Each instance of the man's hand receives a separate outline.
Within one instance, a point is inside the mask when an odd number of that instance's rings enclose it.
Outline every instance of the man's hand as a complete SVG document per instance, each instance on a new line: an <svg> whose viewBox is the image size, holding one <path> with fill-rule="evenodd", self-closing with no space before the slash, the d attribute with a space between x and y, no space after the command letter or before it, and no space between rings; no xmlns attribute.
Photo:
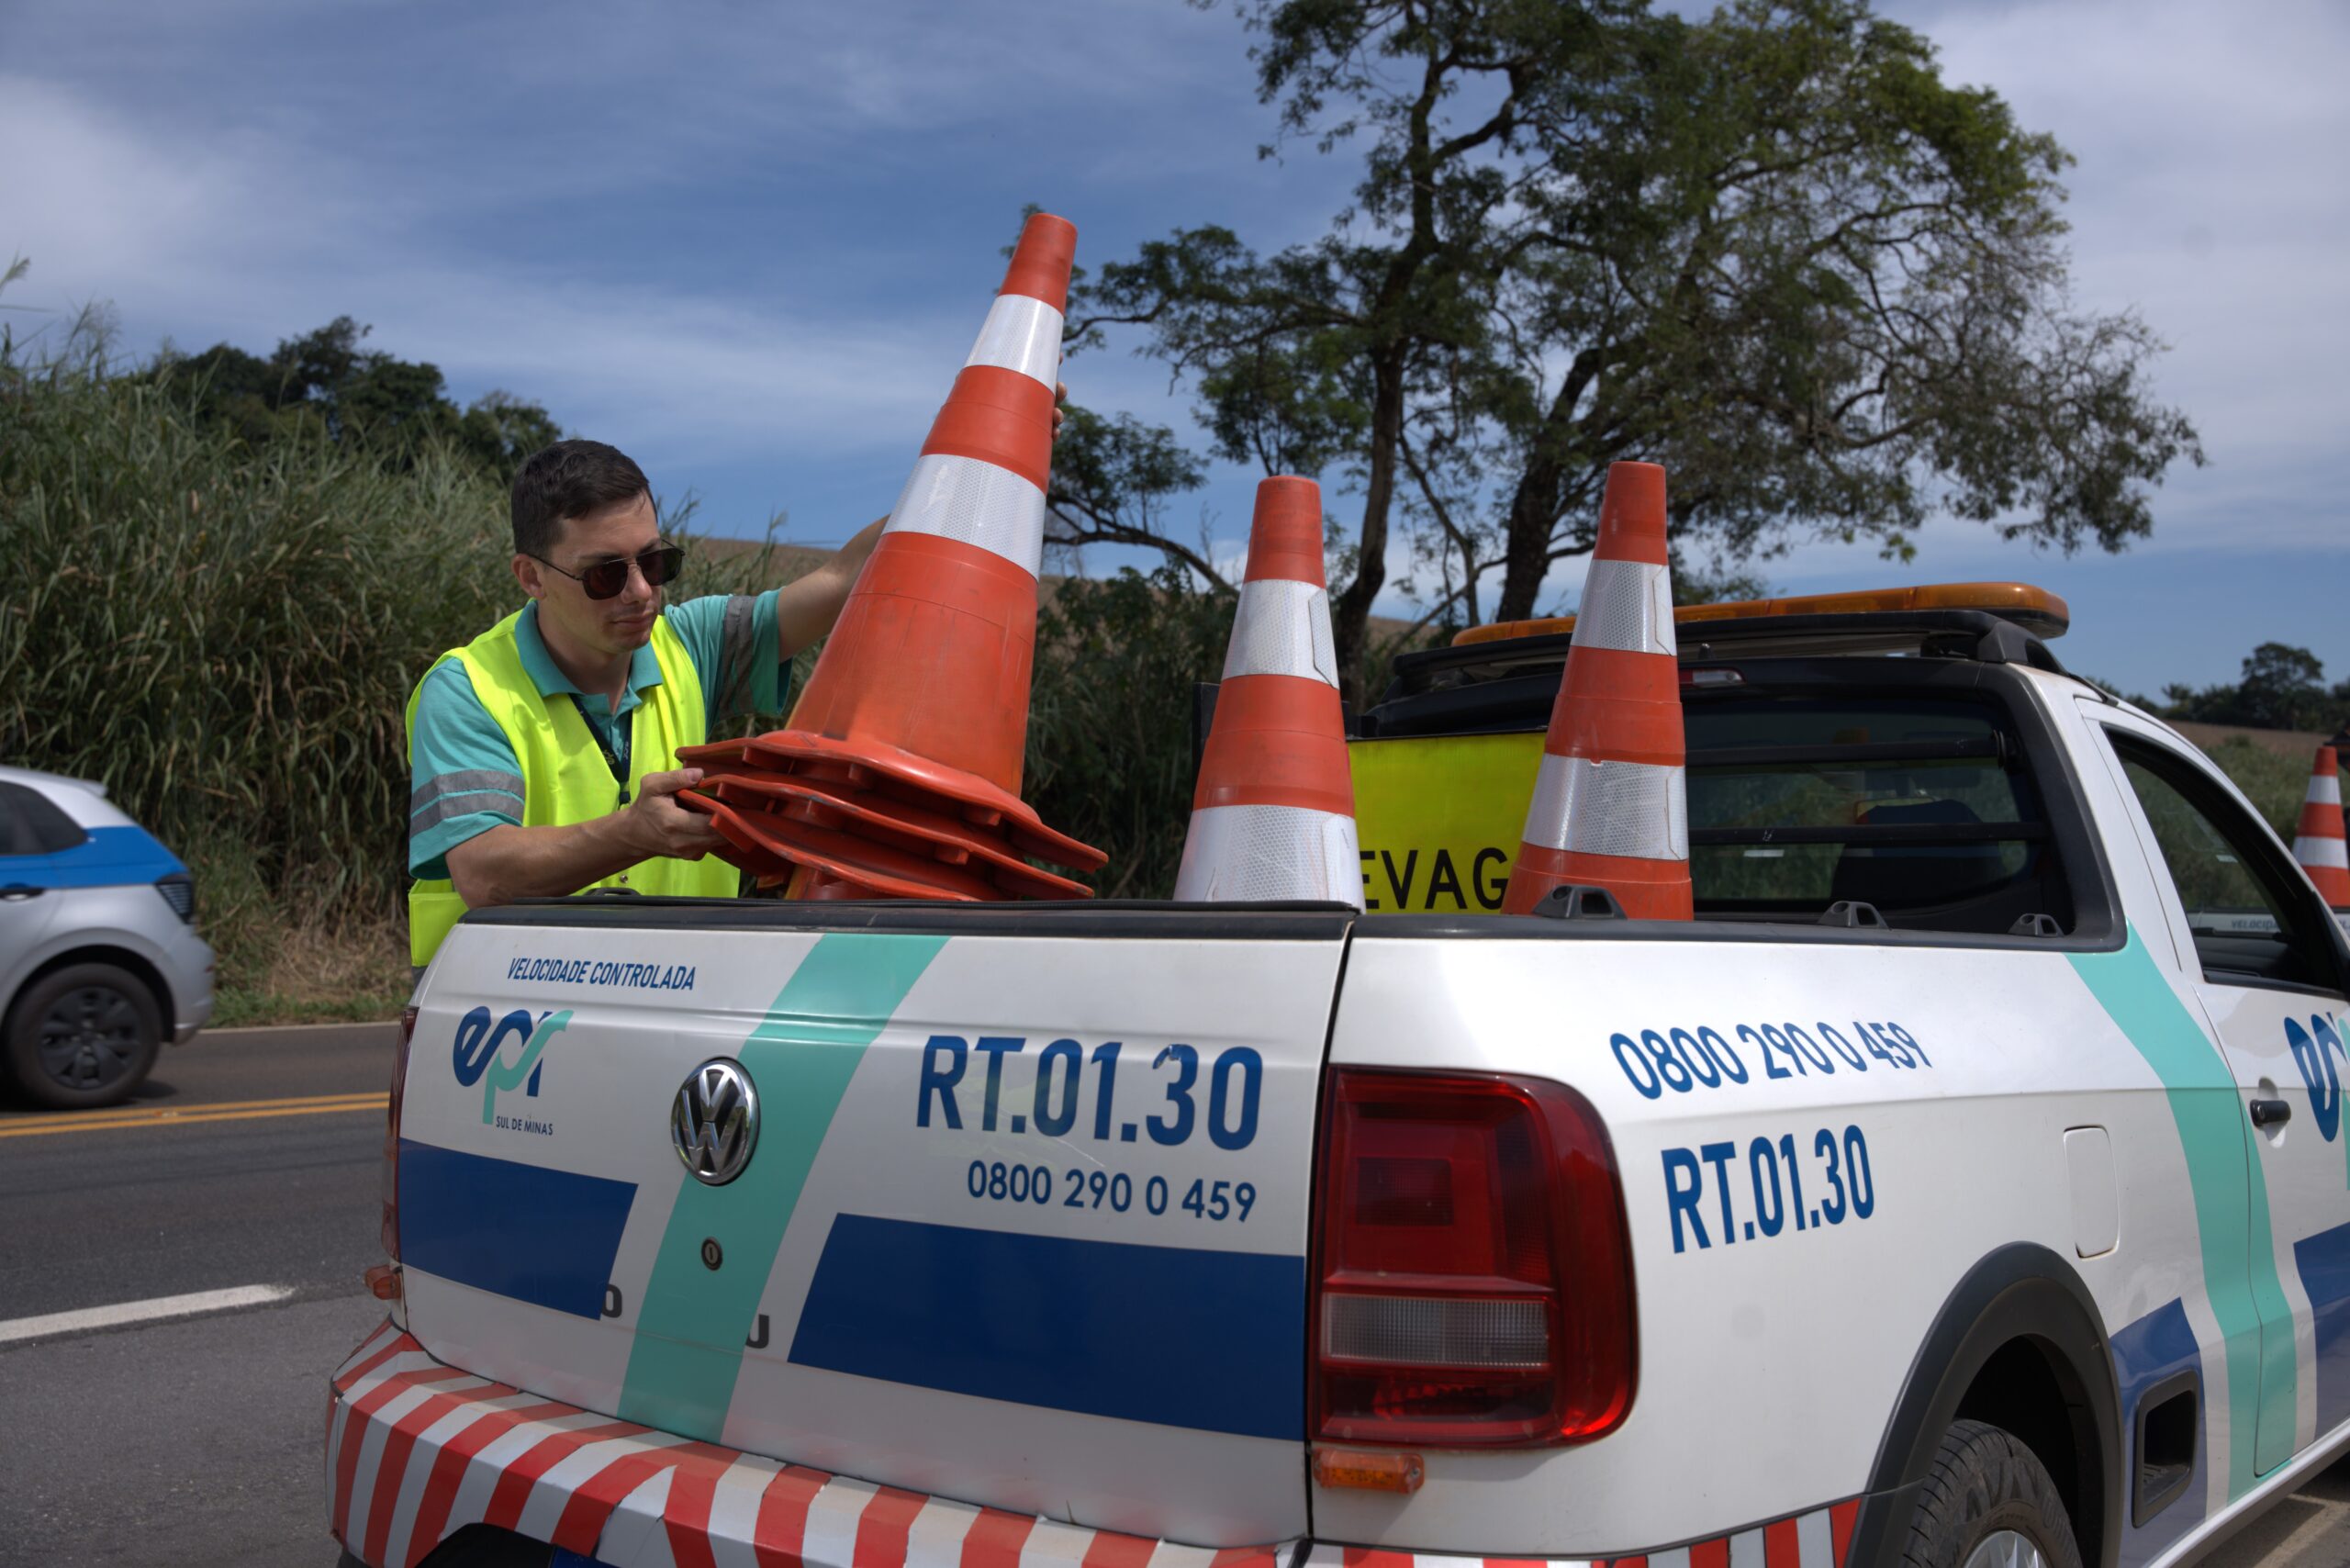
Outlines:
<svg viewBox="0 0 2350 1568"><path fill-rule="evenodd" d="M699 859L725 842L709 817L682 807L674 798L678 791L697 785L704 776L701 768L690 767L645 775L640 780L638 795L621 812L627 840L643 857L665 857L684 859Z"/></svg>
<svg viewBox="0 0 2350 1568"><path fill-rule="evenodd" d="M445 860L454 890L472 908L508 903L525 898L566 896L652 857L699 859L724 842L709 820L677 804L676 793L700 781L701 769L688 768L643 776L639 796L624 807L583 823L533 826L502 823L449 848Z"/></svg>
<svg viewBox="0 0 2350 1568"><path fill-rule="evenodd" d="M1064 411L1061 406L1066 400L1068 394L1066 384L1057 382L1055 389L1055 405L1052 411L1052 438L1056 442L1064 421Z"/></svg>

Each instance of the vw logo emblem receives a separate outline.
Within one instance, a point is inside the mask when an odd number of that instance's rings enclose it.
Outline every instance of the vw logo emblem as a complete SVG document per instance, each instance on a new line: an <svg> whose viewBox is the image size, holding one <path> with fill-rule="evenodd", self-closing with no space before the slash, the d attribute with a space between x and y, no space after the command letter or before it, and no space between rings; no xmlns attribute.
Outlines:
<svg viewBox="0 0 2350 1568"><path fill-rule="evenodd" d="M697 1067L677 1091L670 1122L673 1142L683 1163L698 1180L711 1186L727 1184L740 1175L751 1159L757 1137L757 1095L750 1077L737 1062L716 1057Z"/></svg>

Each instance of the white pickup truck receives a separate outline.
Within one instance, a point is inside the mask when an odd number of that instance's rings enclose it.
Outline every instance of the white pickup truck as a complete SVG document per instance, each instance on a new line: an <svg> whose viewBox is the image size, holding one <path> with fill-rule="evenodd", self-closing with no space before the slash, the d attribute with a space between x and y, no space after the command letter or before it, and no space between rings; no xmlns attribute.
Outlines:
<svg viewBox="0 0 2350 1568"><path fill-rule="evenodd" d="M2350 1444L2350 1151L2341 1092L2350 949L2304 876L2226 778L2165 726L2062 671L2025 613L1781 606L1682 627L1695 922L1496 914L1566 638L1521 635L1414 655L1355 730L1367 905L816 903L588 897L471 913L419 984L393 1094L383 1215L390 1320L333 1375L325 1462L331 1529L357 1561L927 1568L1438 1568L1449 1558L1733 1568L2182 1562Z"/></svg>

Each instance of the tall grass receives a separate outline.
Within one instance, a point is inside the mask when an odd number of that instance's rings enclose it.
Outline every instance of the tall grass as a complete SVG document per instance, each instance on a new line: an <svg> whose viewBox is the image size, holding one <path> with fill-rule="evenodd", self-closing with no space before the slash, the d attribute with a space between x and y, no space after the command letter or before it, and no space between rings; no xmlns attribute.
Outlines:
<svg viewBox="0 0 2350 1568"><path fill-rule="evenodd" d="M1054 585L1041 613L1024 792L1048 824L1106 851L1110 862L1087 880L1102 898L1170 898L1186 834L1194 786L1193 710L1197 684L1220 679L1237 599L1229 590L1208 589L1172 567L1144 574L1129 568L1104 579L1069 579ZM1367 690L1382 693L1397 655L1414 644L1377 634L1367 663Z"/></svg>
<svg viewBox="0 0 2350 1568"><path fill-rule="evenodd" d="M395 467L304 431L256 449L196 418L185 394L55 361L35 365L0 362L0 552L9 584L0 598L0 759L104 781L114 799L197 869L205 926L223 950L227 982L253 982L287 930L400 919L406 879L405 700L436 654L468 640L516 606L503 480L442 450ZM748 586L771 569L764 552L690 567L682 594Z"/></svg>
<svg viewBox="0 0 2350 1568"><path fill-rule="evenodd" d="M2230 736L2206 753L2230 778L2289 847L2297 834L2300 813L2308 786L2310 765L2308 760L2281 756L2243 736Z"/></svg>
<svg viewBox="0 0 2350 1568"><path fill-rule="evenodd" d="M1204 590L1171 568L1145 575L1127 569L1107 579L1072 579L1057 585L1040 615L1023 792L1047 824L1105 851L1109 864L1087 879L1100 897L1170 897L1188 822L1193 782L1192 716L1195 685L1219 678L1235 601L1231 593Z"/></svg>

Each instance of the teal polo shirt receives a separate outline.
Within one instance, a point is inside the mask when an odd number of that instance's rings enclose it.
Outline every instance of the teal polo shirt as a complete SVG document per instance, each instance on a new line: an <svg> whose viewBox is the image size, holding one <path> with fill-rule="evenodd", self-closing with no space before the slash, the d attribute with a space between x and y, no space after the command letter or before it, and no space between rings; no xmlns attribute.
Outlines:
<svg viewBox="0 0 2350 1568"><path fill-rule="evenodd" d="M508 738L478 700L462 661L448 658L425 676L416 708L411 762L411 810L408 869L418 879L445 879L448 849L499 824L520 824L523 805L520 764ZM789 660L778 659L778 592L770 590L755 596L710 595L666 608L663 614L687 648L701 687L712 732L721 719L780 711L789 680ZM636 649L617 712L605 693L584 693L557 667L538 631L535 601L524 609L515 627L515 643L525 670L543 698L576 698L584 718L626 767L632 725L625 722L663 677L650 644Z"/></svg>

